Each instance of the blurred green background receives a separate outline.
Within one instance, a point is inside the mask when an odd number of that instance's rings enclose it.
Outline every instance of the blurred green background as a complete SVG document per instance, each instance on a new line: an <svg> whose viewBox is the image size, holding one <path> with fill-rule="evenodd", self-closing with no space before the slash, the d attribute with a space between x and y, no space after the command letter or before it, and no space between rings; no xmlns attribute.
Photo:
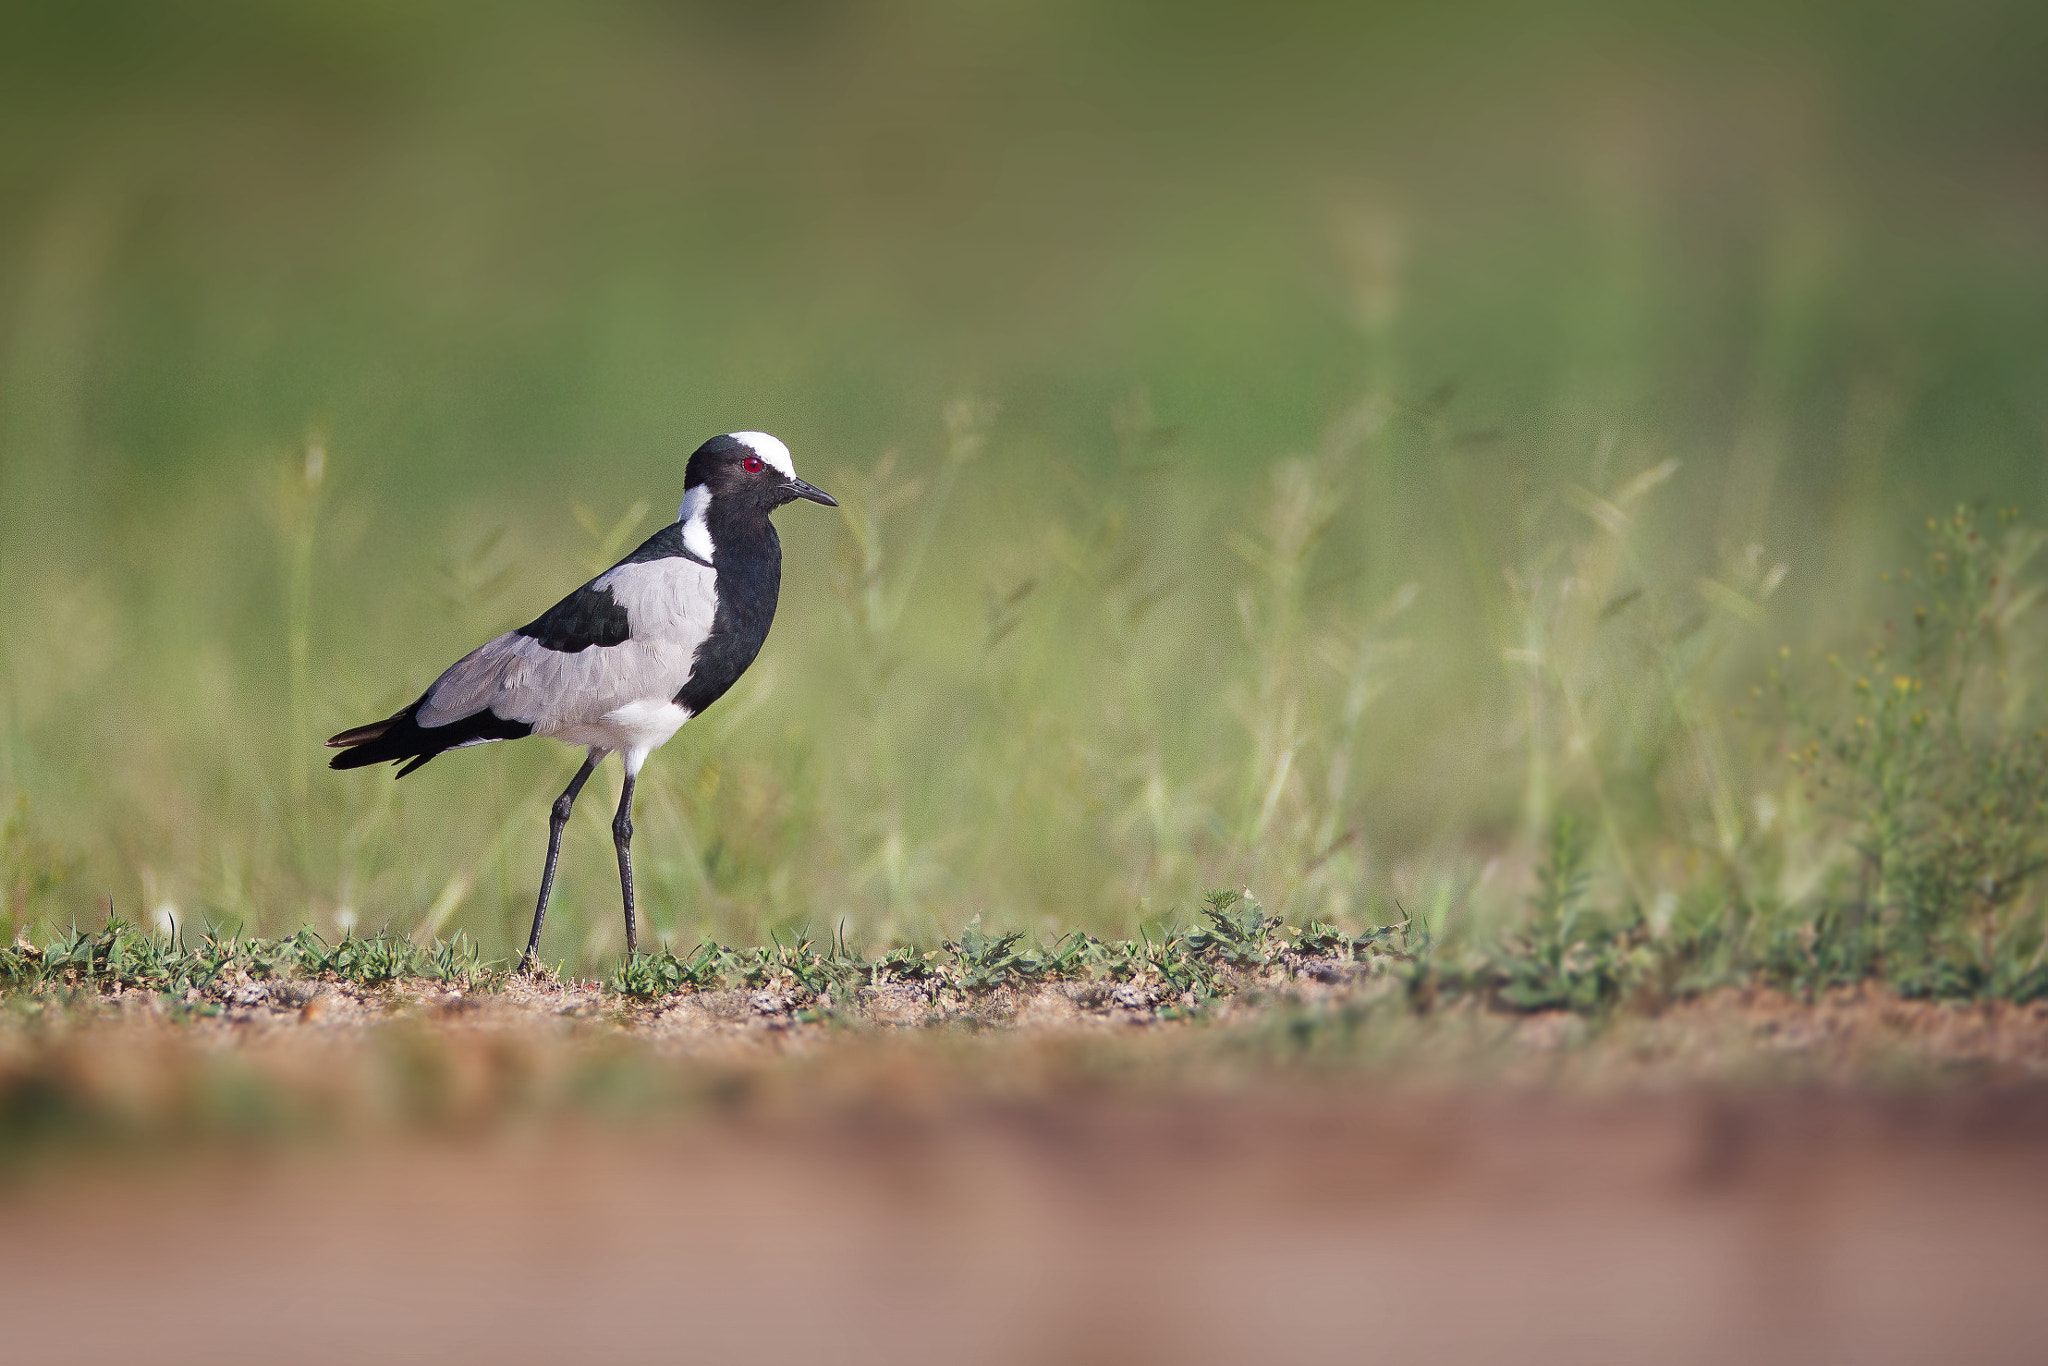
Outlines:
<svg viewBox="0 0 2048 1366"><path fill-rule="evenodd" d="M1822 650L1883 613L1878 577L1922 517L1968 499L2040 510L2048 391L2048 9L2032 4L1404 5L443 3L94 0L0 10L0 745L7 917L18 928L93 922L105 904L147 923L467 930L495 953L517 948L568 752L541 742L449 756L408 780L326 771L321 738L409 701L456 654L535 613L674 511L687 451L725 429L770 429L846 508L785 511L786 593L771 644L742 686L650 763L638 824L644 903L659 937L757 940L784 926L929 940L966 922L1124 933L1215 884L1247 886L1290 915L1482 921L1517 904L1552 812L1597 805L1610 880L1645 903L1747 878L1794 898L1826 867L1832 835L1776 771L1769 723L1736 713L1779 645ZM547 954L590 965L622 944L602 790L575 822Z"/></svg>

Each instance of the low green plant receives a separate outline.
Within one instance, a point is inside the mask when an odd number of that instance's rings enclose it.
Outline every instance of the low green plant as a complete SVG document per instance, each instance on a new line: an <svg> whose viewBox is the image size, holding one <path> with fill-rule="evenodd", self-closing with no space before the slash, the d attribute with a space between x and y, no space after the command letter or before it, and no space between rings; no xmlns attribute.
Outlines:
<svg viewBox="0 0 2048 1366"><path fill-rule="evenodd" d="M386 935L361 938L347 934L331 948L317 942L302 945L302 955L297 966L309 975L329 976L364 986L386 985L409 975L424 975L422 956L409 941Z"/></svg>
<svg viewBox="0 0 2048 1366"><path fill-rule="evenodd" d="M968 991L986 991L1012 981L1032 976L1038 964L1036 958L1016 948L1023 936L1020 930L993 936L983 929L978 916L962 930L958 941L948 941L944 947L953 957L960 974L961 985Z"/></svg>
<svg viewBox="0 0 2048 1366"><path fill-rule="evenodd" d="M607 990L635 1000L655 1000L687 989L704 987L713 979L698 958L684 959L665 948L654 954L635 953L622 958L606 980Z"/></svg>
<svg viewBox="0 0 2048 1366"><path fill-rule="evenodd" d="M1220 890L1207 893L1203 913L1209 924L1190 931L1185 938L1189 950L1234 968L1260 968L1272 962L1278 947L1273 933L1281 926L1280 918L1268 915L1257 900L1239 892Z"/></svg>
<svg viewBox="0 0 2048 1366"><path fill-rule="evenodd" d="M1590 842L1572 814L1562 813L1554 820L1544 862L1540 864L1529 924L1504 935L1488 966L1493 994L1497 1002L1516 1010L1564 1009L1588 1013L1610 1009L1651 970L1654 962L1641 915L1632 906L1617 912L1604 912L1588 902Z"/></svg>

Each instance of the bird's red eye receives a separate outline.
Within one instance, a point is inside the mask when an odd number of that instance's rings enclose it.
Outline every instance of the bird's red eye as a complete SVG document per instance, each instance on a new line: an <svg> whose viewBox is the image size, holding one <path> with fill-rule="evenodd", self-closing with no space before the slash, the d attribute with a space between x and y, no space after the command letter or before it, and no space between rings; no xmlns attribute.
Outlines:
<svg viewBox="0 0 2048 1366"><path fill-rule="evenodd" d="M764 467L764 461L759 456L749 456L744 461L744 469L750 473L760 473Z"/></svg>

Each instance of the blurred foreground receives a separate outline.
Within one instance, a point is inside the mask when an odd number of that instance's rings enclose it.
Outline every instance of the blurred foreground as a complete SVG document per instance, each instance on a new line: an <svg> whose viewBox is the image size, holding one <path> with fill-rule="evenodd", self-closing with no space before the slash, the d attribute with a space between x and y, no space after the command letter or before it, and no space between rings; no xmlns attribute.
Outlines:
<svg viewBox="0 0 2048 1366"><path fill-rule="evenodd" d="M847 1030L736 1018L665 1030L654 1013L619 1013L588 988L539 988L479 1002L435 988L377 1015L264 1005L239 1019L171 1027L136 1000L10 1024L0 1077L9 1179L0 1189L0 1282L14 1360L212 1362L230 1339L307 1361L648 1361L743 1354L761 1360L1049 1362L1442 1361L2030 1362L2048 1325L2035 1274L2048 1252L2048 1010L1904 1003L1879 993L1843 993L1817 1006L1735 993L1591 1032L1571 1016L1387 1018L1371 1049L1316 1047L1314 1015L1143 1029L1075 1018L1000 1032Z"/></svg>

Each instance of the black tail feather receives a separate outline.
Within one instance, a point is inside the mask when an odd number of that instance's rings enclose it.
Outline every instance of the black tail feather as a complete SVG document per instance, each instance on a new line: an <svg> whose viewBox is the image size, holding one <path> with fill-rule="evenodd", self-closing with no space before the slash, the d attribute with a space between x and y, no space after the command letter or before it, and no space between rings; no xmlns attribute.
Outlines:
<svg viewBox="0 0 2048 1366"><path fill-rule="evenodd" d="M353 769L387 761L404 763L396 777L406 776L448 749L485 741L524 738L533 732L529 723L506 720L486 709L446 724L424 727L417 724L416 715L426 698L422 698L390 718L342 732L328 740L328 746L345 749L330 760L330 767L338 770Z"/></svg>
<svg viewBox="0 0 2048 1366"><path fill-rule="evenodd" d="M342 748L351 748L362 745L383 735L407 716L408 712L401 712L395 716L346 731L329 738L326 743L329 747Z"/></svg>

